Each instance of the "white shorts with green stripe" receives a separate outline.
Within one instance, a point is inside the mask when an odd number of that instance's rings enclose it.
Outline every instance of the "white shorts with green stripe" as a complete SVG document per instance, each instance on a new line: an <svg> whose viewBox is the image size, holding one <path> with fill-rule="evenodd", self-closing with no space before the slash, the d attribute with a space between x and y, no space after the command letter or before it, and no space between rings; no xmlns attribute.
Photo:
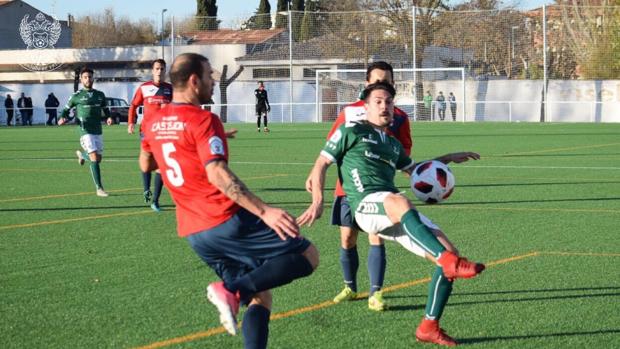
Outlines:
<svg viewBox="0 0 620 349"><path fill-rule="evenodd" d="M103 154L103 139L102 135L85 134L80 137L80 143L82 148L89 154L95 152L98 154Z"/></svg>
<svg viewBox="0 0 620 349"><path fill-rule="evenodd" d="M386 214L383 203L385 199L392 192L377 192L366 196L360 203L355 211L355 220L360 229L369 234L375 234L385 240L397 242L411 252L421 257L425 257L425 250L411 239L404 230L400 223L396 224L392 223ZM432 230L442 230L428 218L418 211L422 223Z"/></svg>

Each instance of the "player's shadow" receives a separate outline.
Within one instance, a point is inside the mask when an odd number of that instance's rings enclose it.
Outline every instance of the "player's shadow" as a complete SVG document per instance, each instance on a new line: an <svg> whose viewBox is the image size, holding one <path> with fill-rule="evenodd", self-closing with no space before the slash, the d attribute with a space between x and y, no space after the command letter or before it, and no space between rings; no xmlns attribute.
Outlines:
<svg viewBox="0 0 620 349"><path fill-rule="evenodd" d="M605 330L582 331L576 332L562 332L542 334L532 334L522 335L508 336L504 336L469 338L458 338L459 344L471 344L495 341L499 341L522 340L538 338L555 338L559 337L580 336L584 336L620 333L620 329L607 329Z"/></svg>
<svg viewBox="0 0 620 349"><path fill-rule="evenodd" d="M473 292L453 293L448 303L448 307L465 306L481 304L509 303L546 301L604 297L620 297L620 287L611 287L595 287L573 288L551 289L517 290L496 291L482 292ZM401 295L392 295L388 294L383 297L389 299L397 299L401 298L414 300L419 304L389 306L389 311L400 311L417 310L425 307L427 294ZM457 297L464 296L515 295L528 294L551 294L553 295L536 296L532 297L505 298L466 301L459 302ZM552 293L580 292L591 292L584 294L554 294Z"/></svg>

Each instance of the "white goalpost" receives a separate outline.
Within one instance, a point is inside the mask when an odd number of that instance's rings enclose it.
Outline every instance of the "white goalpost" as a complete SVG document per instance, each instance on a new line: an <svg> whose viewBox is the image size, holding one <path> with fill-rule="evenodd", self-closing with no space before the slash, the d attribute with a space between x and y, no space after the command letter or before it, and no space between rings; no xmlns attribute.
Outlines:
<svg viewBox="0 0 620 349"><path fill-rule="evenodd" d="M395 100L398 107L406 112L416 121L424 120L431 121L439 121L435 99L438 92L442 91L446 100L446 120L452 120L450 113L450 104L448 100L448 92L454 92L457 104L456 119L464 122L466 118L466 97L465 69L461 67L455 68L410 68L394 69L394 77L397 94ZM316 118L314 122L333 121L343 107L357 101L360 93L363 90L366 78L366 69L325 69L316 71L315 75L316 97ZM419 96L417 86L421 87L423 94L430 90L433 97L433 101L429 109L424 106L423 96Z"/></svg>

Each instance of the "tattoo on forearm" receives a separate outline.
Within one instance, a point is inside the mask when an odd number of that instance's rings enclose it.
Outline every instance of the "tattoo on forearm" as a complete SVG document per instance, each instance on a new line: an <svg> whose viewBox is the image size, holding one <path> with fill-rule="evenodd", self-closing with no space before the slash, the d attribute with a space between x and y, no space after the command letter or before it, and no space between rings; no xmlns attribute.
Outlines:
<svg viewBox="0 0 620 349"><path fill-rule="evenodd" d="M225 188L225 193L228 197L234 201L238 201L241 196L245 196L249 192L248 189L242 181L234 175L231 176L231 181Z"/></svg>

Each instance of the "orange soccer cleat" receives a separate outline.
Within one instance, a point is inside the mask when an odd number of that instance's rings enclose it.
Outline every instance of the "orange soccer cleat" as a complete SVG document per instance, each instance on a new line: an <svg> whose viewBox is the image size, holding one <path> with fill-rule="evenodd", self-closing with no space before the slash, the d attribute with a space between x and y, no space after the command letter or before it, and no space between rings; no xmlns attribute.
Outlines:
<svg viewBox="0 0 620 349"><path fill-rule="evenodd" d="M471 278L481 273L485 268L485 264L472 262L449 251L444 251L438 259L437 261L442 268L445 276L450 279L461 278Z"/></svg>
<svg viewBox="0 0 620 349"><path fill-rule="evenodd" d="M458 345L455 339L446 334L444 330L440 328L437 320L423 319L416 331L415 336L417 341L447 346L454 346Z"/></svg>

